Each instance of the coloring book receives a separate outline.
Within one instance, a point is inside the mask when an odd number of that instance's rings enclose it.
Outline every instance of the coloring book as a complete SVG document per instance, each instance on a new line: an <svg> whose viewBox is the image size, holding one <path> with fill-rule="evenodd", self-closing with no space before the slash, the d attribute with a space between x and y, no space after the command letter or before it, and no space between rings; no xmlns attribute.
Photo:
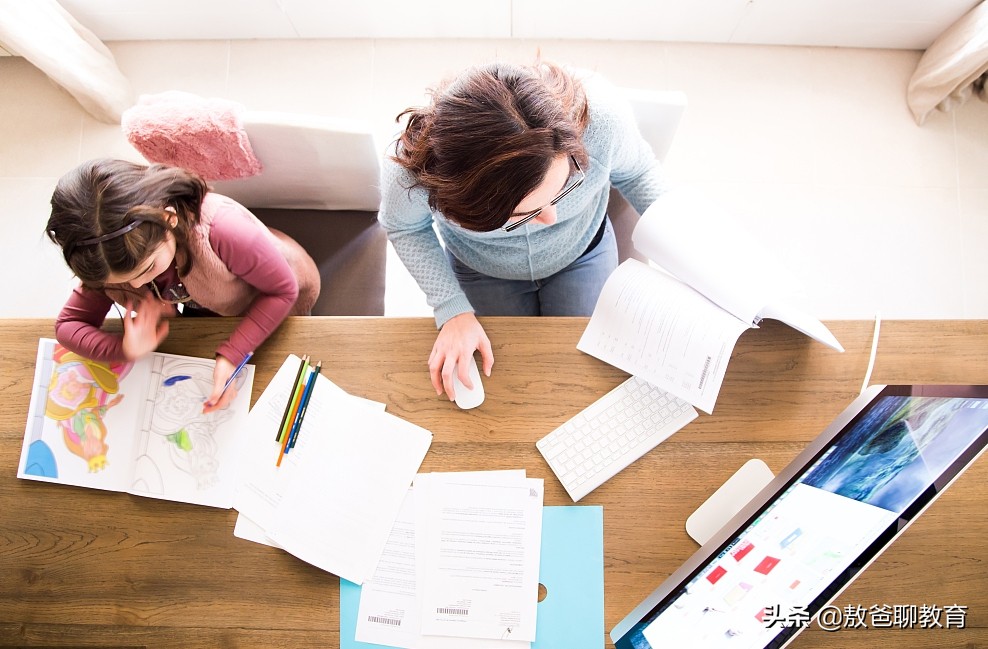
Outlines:
<svg viewBox="0 0 988 649"><path fill-rule="evenodd" d="M238 435L243 433L249 408L254 368L248 365L236 380L237 395L226 409L203 414L202 405L212 391L215 360L154 352L134 363L105 363L83 358L48 338L40 340L24 442L18 467L19 478L131 493L156 498L227 508L232 506L238 456Z"/></svg>

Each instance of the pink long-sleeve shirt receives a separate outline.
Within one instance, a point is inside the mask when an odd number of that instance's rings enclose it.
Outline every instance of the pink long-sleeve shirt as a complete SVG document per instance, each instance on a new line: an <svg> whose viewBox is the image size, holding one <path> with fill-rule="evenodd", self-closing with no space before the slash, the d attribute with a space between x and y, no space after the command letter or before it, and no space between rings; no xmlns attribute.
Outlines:
<svg viewBox="0 0 988 649"><path fill-rule="evenodd" d="M230 272L257 290L256 296L242 315L243 319L228 339L219 346L216 352L235 364L256 348L276 329L289 313L298 295L298 282L291 268L264 227L243 207L231 200L210 193L202 208L212 210L212 222L209 234L209 247ZM100 329L113 302L104 292L79 286L73 292L57 318L55 328L56 338L65 347L88 358L110 362L127 360L124 355L121 336ZM179 282L177 271L172 267L153 280L162 288ZM192 294L193 299L200 302L196 295Z"/></svg>

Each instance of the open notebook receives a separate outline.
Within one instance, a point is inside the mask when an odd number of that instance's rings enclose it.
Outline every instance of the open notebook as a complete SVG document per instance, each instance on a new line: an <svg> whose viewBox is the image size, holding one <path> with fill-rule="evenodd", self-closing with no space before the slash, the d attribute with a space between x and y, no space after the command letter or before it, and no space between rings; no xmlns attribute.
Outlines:
<svg viewBox="0 0 988 649"><path fill-rule="evenodd" d="M599 297L592 317L577 348L674 394L708 413L713 409L733 348L742 332L757 326L762 318L777 319L836 350L844 348L820 321L800 310L791 299L798 289L790 274L769 252L722 209L689 190L673 190L662 195L642 216L633 234L634 247L656 265L650 265L631 259L621 264L609 277Z"/></svg>

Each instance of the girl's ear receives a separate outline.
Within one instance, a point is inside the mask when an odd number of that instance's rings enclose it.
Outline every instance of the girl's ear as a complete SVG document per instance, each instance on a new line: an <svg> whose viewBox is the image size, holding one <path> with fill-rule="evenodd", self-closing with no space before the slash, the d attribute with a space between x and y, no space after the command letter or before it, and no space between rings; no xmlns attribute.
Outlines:
<svg viewBox="0 0 988 649"><path fill-rule="evenodd" d="M177 226L178 220L177 213L175 209L171 206L167 206L163 209L170 213L168 220L169 226L173 229Z"/></svg>

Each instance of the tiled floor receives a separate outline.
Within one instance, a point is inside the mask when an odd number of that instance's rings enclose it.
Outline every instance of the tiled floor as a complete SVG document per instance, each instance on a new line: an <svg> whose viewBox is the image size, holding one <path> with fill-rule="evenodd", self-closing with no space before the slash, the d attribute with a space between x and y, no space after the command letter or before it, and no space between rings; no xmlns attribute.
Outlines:
<svg viewBox="0 0 988 649"><path fill-rule="evenodd" d="M804 304L823 319L870 318L878 311L886 318L988 318L988 256L982 252L988 239L988 105L972 101L951 114L936 114L918 128L905 107L905 88L920 52L598 41L451 40L447 41L336 40L332 41L134 42L108 44L137 93L179 90L240 101L252 109L292 111L371 120L387 132L400 109L423 102L425 88L467 65L496 58L526 62L540 50L544 58L596 70L623 86L686 91L690 103L665 167L674 184L697 187L730 209L773 247L805 286ZM139 159L116 126L99 123L22 58L0 57L0 221L5 226L1 267L10 287L21 277L30 278L30 285L7 289L0 316L55 316L73 283L57 251L42 235L56 178L80 161L101 155ZM395 260L389 265L388 315L429 315L424 299Z"/></svg>

